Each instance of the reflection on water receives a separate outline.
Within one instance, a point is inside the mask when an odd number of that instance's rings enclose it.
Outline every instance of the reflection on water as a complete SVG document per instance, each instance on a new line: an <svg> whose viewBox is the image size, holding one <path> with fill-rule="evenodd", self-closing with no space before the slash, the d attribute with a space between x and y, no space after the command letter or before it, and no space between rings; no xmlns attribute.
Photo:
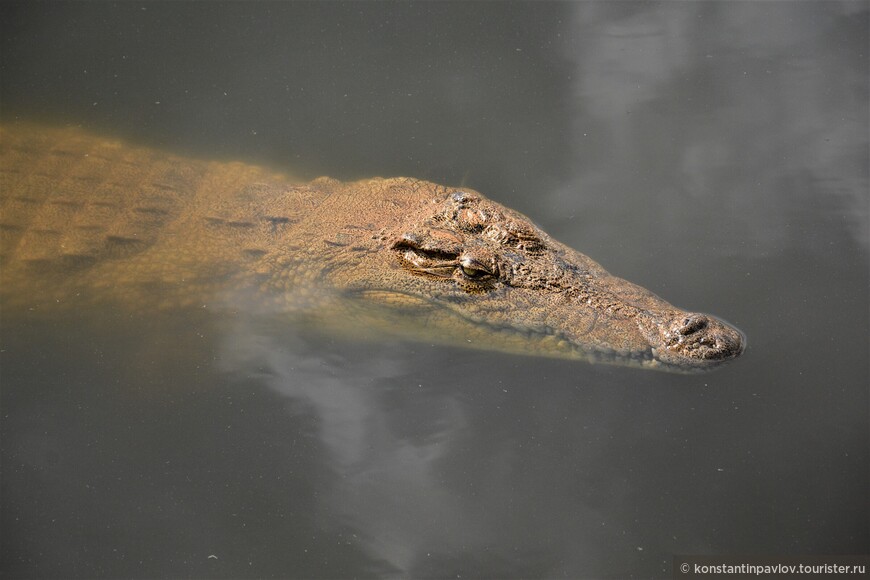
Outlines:
<svg viewBox="0 0 870 580"><path fill-rule="evenodd" d="M281 395L289 398L300 412L315 416L319 441L324 445L323 460L338 478L329 489L322 490L313 509L330 518L344 520L359 531L352 537L373 559L382 560L398 571L415 570L423 549L436 550L443 536L454 550L458 545L473 545L482 535L470 521L463 524L461 499L449 492L439 477L439 465L466 433L468 420L459 402L450 394L435 395L429 385L413 384L407 368L392 356L363 359L357 353L351 362L324 349L287 348L287 341L251 335L251 327L234 334L225 348L230 355L221 359L235 372L268 368L264 382Z"/></svg>
<svg viewBox="0 0 870 580"><path fill-rule="evenodd" d="M473 187L537 220L544 230L682 307L719 313L746 331L751 345L741 360L709 376L681 376L389 341L353 342L292 327L240 299L236 312L130 313L106 309L52 317L3 313L0 341L0 455L2 469L0 574L11 577L668 577L673 554L829 554L865 552L870 540L867 518L868 338L867 98L867 7L860 3L712 3L396 4L180 4L116 5L2 6L2 118L35 114L206 157L239 158L341 177L405 174Z"/></svg>
<svg viewBox="0 0 870 580"><path fill-rule="evenodd" d="M248 325L240 325L223 346L222 363L235 373L262 376L268 387L290 399L296 412L314 417L318 440L323 446L321 459L335 478L309 508L328 521L342 521L350 530L348 540L396 575L417 577L440 576L449 571L467 575L523 573L548 568L550 556L563 553L577 535L554 529L550 533L528 538L529 502L515 488L523 486L514 465L525 446L536 453L552 454L527 429L521 416L513 418L514 426L506 431L503 406L515 404L504 380L468 380L469 371L487 360L443 351L422 346L419 353L405 345L337 351L322 344L311 348L288 336L263 336ZM577 506L582 521L592 517L593 507ZM536 403L528 411L538 413Z"/></svg>
<svg viewBox="0 0 870 580"><path fill-rule="evenodd" d="M569 39L565 54L576 66L573 92L584 113L574 118L573 144L578 165L577 177L565 183L549 206L557 211L567 203L595 219L584 221L583 241L612 239L611 224L628 222L658 238L651 242L663 248L699 245L704 256L722 252L762 257L795 246L821 251L828 241L817 238L826 232L795 227L795 211L826 211L825 218L840 221L831 231L843 228L866 250L868 246L867 163L867 129L865 112L867 77L860 50L850 51L848 39L866 35L866 15L856 3L832 5L806 1L785 12L775 4L723 3L661 4L628 9L603 3L579 3L573 13L578 34ZM709 206L702 215L695 206L702 201ZM668 203L646 203L667 195ZM669 228L652 230L659 223L669 223ZM619 205L608 201L613 195L622 199ZM638 223L640 205L644 205L643 221ZM739 244L724 244L723 239L741 240Z"/></svg>

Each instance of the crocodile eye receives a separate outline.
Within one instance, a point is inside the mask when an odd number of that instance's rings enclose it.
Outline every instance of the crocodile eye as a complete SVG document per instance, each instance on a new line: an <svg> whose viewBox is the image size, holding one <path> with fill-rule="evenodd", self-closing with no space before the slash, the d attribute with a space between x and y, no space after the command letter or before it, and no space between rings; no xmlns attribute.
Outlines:
<svg viewBox="0 0 870 580"><path fill-rule="evenodd" d="M460 261L459 268L464 276L470 279L477 280L492 276L492 273L484 266L480 262L468 257L463 257Z"/></svg>
<svg viewBox="0 0 870 580"><path fill-rule="evenodd" d="M462 265L461 269L464 275L472 279L479 278L487 274L485 271Z"/></svg>

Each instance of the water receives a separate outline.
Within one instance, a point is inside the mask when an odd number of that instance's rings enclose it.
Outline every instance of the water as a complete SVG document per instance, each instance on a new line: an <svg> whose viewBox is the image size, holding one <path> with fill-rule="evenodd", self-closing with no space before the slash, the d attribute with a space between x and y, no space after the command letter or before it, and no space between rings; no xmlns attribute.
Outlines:
<svg viewBox="0 0 870 580"><path fill-rule="evenodd" d="M356 343L238 316L81 312L51 320L4 321L1 334L2 573L10 577L669 577L672 554L850 554L870 549L868 422L868 317L868 7L862 2L714 3L387 4L291 3L3 4L0 55L2 117L72 123L187 155L268 164L307 177L413 176L470 187L531 216L545 231L681 307L718 314L744 330L751 346L741 359L712 375L683 376L390 341Z"/></svg>

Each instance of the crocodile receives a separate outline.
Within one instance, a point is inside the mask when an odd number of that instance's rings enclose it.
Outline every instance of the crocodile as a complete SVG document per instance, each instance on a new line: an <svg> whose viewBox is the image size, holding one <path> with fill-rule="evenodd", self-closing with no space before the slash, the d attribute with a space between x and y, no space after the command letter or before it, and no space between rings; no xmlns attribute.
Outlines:
<svg viewBox="0 0 870 580"><path fill-rule="evenodd" d="M76 127L50 127L18 121L0 126L0 308L5 318L19 311L53 313L66 308L176 309L229 307L267 313L273 318L305 316L326 328L354 327L364 334L393 333L401 337L515 353L576 359L679 372L703 371L739 356L744 349L745 338L739 330L714 316L678 309L646 289L610 274L591 258L554 240L524 216L470 189L450 187L411 178L377 178L343 182L324 177L302 184L282 173L243 163L189 158L91 133Z"/></svg>

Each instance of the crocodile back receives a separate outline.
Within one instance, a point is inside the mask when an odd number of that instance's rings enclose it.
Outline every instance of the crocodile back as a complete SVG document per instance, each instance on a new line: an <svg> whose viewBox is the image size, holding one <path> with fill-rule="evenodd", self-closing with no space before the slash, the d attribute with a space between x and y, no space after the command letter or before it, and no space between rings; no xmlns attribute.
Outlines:
<svg viewBox="0 0 870 580"><path fill-rule="evenodd" d="M191 159L90 134L77 128L50 128L25 123L0 126L0 285L6 307L12 295L46 302L33 293L48 292L52 298L65 298L78 289L136 289L141 300L149 285L157 292L165 292L166 287L187 285L191 295L204 290L201 286L239 268L241 262L255 260L291 220L287 216L294 197L273 184L287 184L287 178L256 166ZM276 200L283 200L280 215L271 215ZM295 209L304 211L304 196L298 194Z"/></svg>

